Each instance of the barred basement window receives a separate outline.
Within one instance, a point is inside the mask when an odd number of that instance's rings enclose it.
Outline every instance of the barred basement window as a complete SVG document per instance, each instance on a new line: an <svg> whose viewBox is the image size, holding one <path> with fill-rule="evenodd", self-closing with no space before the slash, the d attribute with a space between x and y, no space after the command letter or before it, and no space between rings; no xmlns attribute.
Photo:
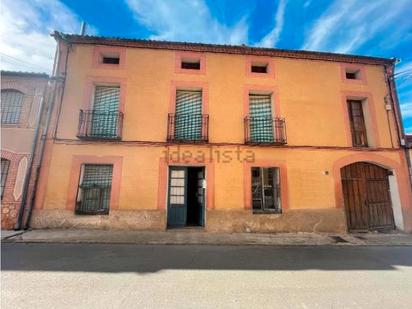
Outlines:
<svg viewBox="0 0 412 309"><path fill-rule="evenodd" d="M17 124L20 122L21 110L22 112L23 98L24 94L18 91L14 90L1 90L1 124Z"/></svg>
<svg viewBox="0 0 412 309"><path fill-rule="evenodd" d="M110 201L113 169L113 165L91 164L84 164L82 167L80 182L76 204L76 214L108 214Z"/></svg>
<svg viewBox="0 0 412 309"><path fill-rule="evenodd" d="M272 212L281 213L280 185L280 171L278 167L267 168L257 167L253 167L251 171L252 173L252 205L254 213L268 212Z"/></svg>
<svg viewBox="0 0 412 309"><path fill-rule="evenodd" d="M249 101L250 123L250 137L253 142L265 142L269 143L274 141L273 122L272 110L271 105L271 95L249 94Z"/></svg>
<svg viewBox="0 0 412 309"><path fill-rule="evenodd" d="M3 196L3 194L6 182L9 169L10 164L10 160L9 160L2 158L1 159L1 199Z"/></svg>
<svg viewBox="0 0 412 309"><path fill-rule="evenodd" d="M175 139L180 140L200 140L202 136L202 91L177 90L176 95L176 102L175 125Z"/></svg>

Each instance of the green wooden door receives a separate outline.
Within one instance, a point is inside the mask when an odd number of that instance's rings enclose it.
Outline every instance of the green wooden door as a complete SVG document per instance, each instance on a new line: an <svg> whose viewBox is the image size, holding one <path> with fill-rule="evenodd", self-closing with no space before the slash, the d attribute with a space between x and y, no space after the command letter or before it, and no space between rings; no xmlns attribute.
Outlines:
<svg viewBox="0 0 412 309"><path fill-rule="evenodd" d="M167 219L168 226L173 227L182 226L186 226L187 214L187 168L183 167L170 167L169 174L168 210Z"/></svg>
<svg viewBox="0 0 412 309"><path fill-rule="evenodd" d="M204 190L203 184L205 180L204 173L204 169L203 169L197 172L197 199L199 211L199 220L198 224L201 226L204 226L205 218L205 188Z"/></svg>

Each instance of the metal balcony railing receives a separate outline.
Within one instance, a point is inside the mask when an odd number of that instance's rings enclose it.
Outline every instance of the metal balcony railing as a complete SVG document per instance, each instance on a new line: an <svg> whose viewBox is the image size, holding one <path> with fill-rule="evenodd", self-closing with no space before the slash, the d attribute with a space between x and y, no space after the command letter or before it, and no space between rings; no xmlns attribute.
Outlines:
<svg viewBox="0 0 412 309"><path fill-rule="evenodd" d="M123 118L124 116L122 112L109 112L93 110L80 110L79 120L78 131L77 137L81 139L91 139L114 140L120 140L122 136Z"/></svg>
<svg viewBox="0 0 412 309"><path fill-rule="evenodd" d="M245 144L287 144L285 119L276 117L269 116L265 116L253 117L248 116L244 118L245 138Z"/></svg>
<svg viewBox="0 0 412 309"><path fill-rule="evenodd" d="M208 133L209 115L205 114L193 115L195 114L182 114L178 115L174 114L168 114L168 119L167 142L208 142Z"/></svg>

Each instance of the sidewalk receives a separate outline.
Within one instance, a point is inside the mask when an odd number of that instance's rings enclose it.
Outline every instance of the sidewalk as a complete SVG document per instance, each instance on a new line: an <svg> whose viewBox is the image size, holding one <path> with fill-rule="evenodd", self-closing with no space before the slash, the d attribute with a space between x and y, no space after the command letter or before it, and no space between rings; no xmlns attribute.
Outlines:
<svg viewBox="0 0 412 309"><path fill-rule="evenodd" d="M93 243L138 244L143 245L147 244L182 245L189 245L193 244L200 245L266 245L270 246L277 245L292 246L341 245L345 246L356 245L410 246L412 246L412 234L392 233L388 234L374 233L352 234L328 234L306 233L265 234L249 233L210 233L203 230L195 229L180 229L156 232L142 231L98 230L78 230L66 229L50 230L34 230L14 235L3 236L4 231L2 231L2 242L35 243Z"/></svg>

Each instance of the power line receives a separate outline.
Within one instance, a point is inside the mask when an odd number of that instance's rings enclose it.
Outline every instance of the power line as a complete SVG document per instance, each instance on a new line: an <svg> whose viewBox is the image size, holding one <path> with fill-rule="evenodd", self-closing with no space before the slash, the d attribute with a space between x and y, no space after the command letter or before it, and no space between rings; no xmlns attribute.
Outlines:
<svg viewBox="0 0 412 309"><path fill-rule="evenodd" d="M45 69L37 64L34 64L23 60L6 54L2 52L0 52L0 56L1 54L2 56L10 59L21 63L20 66L23 66L27 68L35 69L39 69L43 70Z"/></svg>

